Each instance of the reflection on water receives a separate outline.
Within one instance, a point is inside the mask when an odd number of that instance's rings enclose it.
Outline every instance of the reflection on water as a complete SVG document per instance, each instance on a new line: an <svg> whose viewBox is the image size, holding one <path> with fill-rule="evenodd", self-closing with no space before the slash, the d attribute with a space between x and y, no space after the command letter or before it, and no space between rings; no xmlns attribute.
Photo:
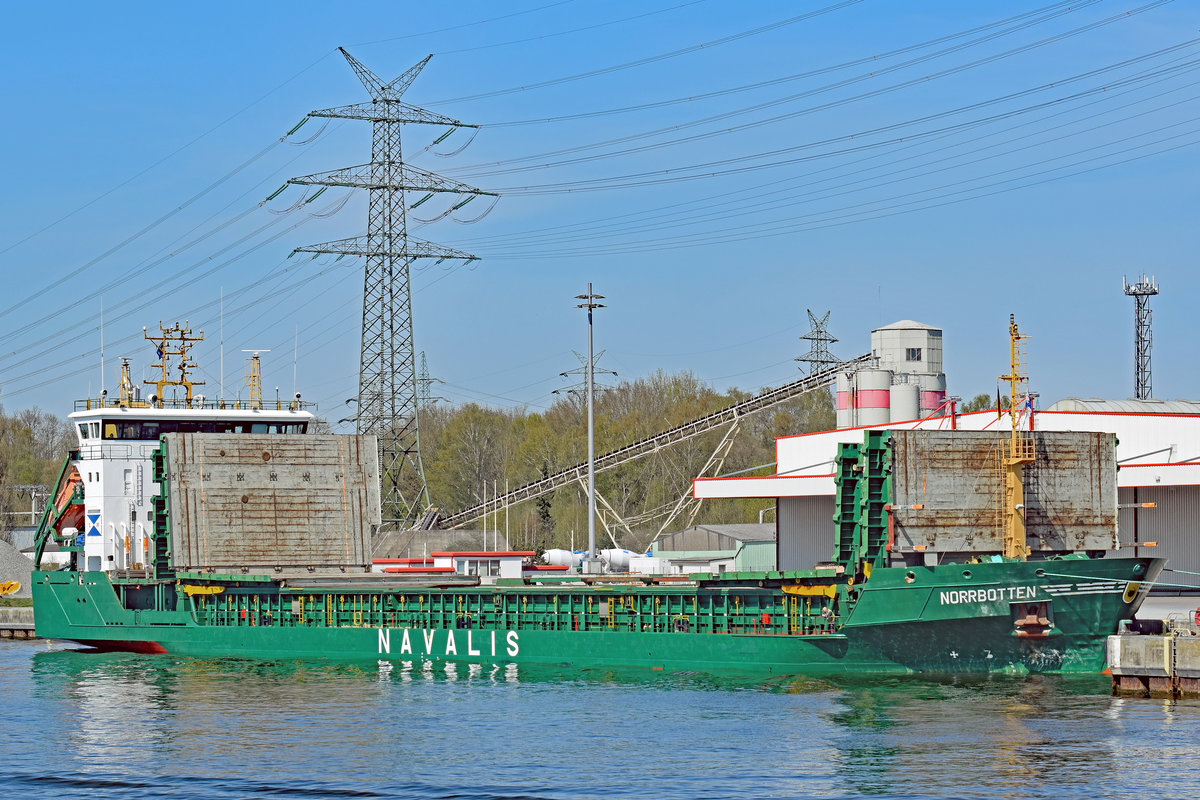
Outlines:
<svg viewBox="0 0 1200 800"><path fill-rule="evenodd" d="M736 678L545 667L446 665L419 660L354 664L248 661L84 652L37 643L0 645L0 705L6 716L0 739L7 760L0 768L0 785L17 787L11 796L117 798L157 796L219 798L264 794L375 797L730 797L855 796L1055 798L1193 795L1200 785L1192 751L1200 704L1111 698L1105 678L780 679L746 682Z"/></svg>

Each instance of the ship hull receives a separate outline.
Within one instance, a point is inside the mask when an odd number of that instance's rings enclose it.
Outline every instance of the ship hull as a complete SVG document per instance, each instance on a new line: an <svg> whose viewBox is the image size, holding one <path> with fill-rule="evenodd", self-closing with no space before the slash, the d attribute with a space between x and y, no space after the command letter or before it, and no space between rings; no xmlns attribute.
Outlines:
<svg viewBox="0 0 1200 800"><path fill-rule="evenodd" d="M392 589L367 601L358 613L334 615L332 593L329 610L294 619L239 613L212 614L202 603L173 609L125 607L105 573L38 572L33 580L36 632L41 637L71 640L99 648L208 657L287 659L385 660L414 663L542 664L584 668L638 668L654 672L696 672L768 675L943 672L1084 673L1104 670L1105 638L1134 614L1163 565L1159 559L1081 559L1022 563L1013 562L882 569L852 591L848 611L824 632L788 632L786 619L733 630L726 620L706 619L697 611L690 624L657 631L582 612L600 598L614 601L619 588L572 588L581 613L552 618L510 613L489 624L482 614L463 627L464 615L418 618L371 610L402 598L425 604L435 591L462 608L481 601L520 609L534 589L513 586L431 590ZM653 589L640 589L643 603L676 602L680 609L716 608L695 602L703 592L738 592L742 587L717 582L658 596ZM267 608L276 589L265 585L242 591L240 605ZM752 590L787 608L784 591L758 588ZM1022 627L1021 621L1030 613L1049 624Z"/></svg>

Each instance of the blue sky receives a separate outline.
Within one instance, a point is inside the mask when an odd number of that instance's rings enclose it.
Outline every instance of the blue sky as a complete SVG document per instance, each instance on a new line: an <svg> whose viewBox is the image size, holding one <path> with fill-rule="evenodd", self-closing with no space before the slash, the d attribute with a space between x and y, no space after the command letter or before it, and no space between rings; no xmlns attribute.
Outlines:
<svg viewBox="0 0 1200 800"><path fill-rule="evenodd" d="M100 384L99 315L103 303L108 387L115 385L117 356L131 356L138 377L153 355L140 328L185 318L206 334L197 353L210 396L220 383L220 298L224 292L224 394L237 395L244 348L264 348L265 384L291 393L294 349L299 389L334 421L351 413L342 401L356 393L362 277L353 259L286 257L293 248L364 232L365 196L332 190L301 210L282 214L301 194L296 187L259 206L287 178L368 161L370 134L367 123L310 121L285 143L277 141L309 111L367 99L336 47L342 46L387 80L433 52L405 100L483 128L460 154L458 136L429 148L442 129L409 126L404 150L415 165L503 195L491 213L475 224L460 224L486 207L481 200L415 233L480 256L473 269L424 266L413 273L416 343L452 401L545 407L587 336L573 299L591 281L610 307L597 312L597 346L622 378L686 369L719 388L756 389L794 379L809 309L830 312L839 356L866 352L870 328L906 317L942 327L951 394L991 393L1005 367L1009 313L1029 335L1031 385L1046 402L1067 396L1124 398L1132 394L1132 302L1121 293L1121 276L1153 273L1163 289L1154 300L1154 394L1166 398L1200 398L1191 352L1200 133L1200 8L1184 2L979 2L640 3L527 0L513 3L27 4L8 8L1 53L9 115L0 132L9 178L0 233L0 401L9 410L36 405L61 413ZM433 218L447 207L430 200L412 215Z"/></svg>

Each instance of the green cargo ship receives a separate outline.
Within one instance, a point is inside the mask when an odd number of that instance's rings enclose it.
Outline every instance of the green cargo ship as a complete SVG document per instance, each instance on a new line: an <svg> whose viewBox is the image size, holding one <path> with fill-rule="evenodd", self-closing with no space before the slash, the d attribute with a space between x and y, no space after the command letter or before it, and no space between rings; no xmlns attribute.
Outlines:
<svg viewBox="0 0 1200 800"><path fill-rule="evenodd" d="M484 579L463 574L371 572L370 541L378 519L378 463L374 437L308 435L312 416L299 401L269 409L252 392L249 406L194 399L184 373L185 400L139 399L125 369L118 400L83 401L69 417L79 432L79 447L69 455L37 533L38 566L52 543L66 562L59 568L32 573L36 633L104 649L263 659L377 659L423 665L443 662L540 664L765 675L944 672L1101 672L1107 636L1134 615L1163 566L1161 558L1100 558L1098 553L1066 552L1030 561L1021 521L1005 516L1004 553L965 553L953 563L911 563L895 553L893 434L867 430L862 443L842 445L837 456L837 497L831 536L832 560L805 571L668 576L566 575L529 569L519 578ZM1005 446L1005 498L1018 506L1022 465L1034 463L1036 443L1014 429Z"/></svg>

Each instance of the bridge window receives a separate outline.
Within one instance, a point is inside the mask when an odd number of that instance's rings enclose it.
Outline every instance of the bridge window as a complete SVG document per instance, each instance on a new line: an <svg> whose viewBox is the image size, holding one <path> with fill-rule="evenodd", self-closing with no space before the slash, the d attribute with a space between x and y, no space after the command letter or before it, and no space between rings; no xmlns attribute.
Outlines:
<svg viewBox="0 0 1200 800"><path fill-rule="evenodd" d="M306 432L307 422L283 423L259 423L228 421L211 421L175 420L143 421L105 420L103 424L104 439L113 439L156 441L163 434L178 432L185 433L284 434L301 434ZM93 427L91 433L92 438L98 437L100 423L90 423ZM79 425L82 438L88 438L87 425Z"/></svg>

